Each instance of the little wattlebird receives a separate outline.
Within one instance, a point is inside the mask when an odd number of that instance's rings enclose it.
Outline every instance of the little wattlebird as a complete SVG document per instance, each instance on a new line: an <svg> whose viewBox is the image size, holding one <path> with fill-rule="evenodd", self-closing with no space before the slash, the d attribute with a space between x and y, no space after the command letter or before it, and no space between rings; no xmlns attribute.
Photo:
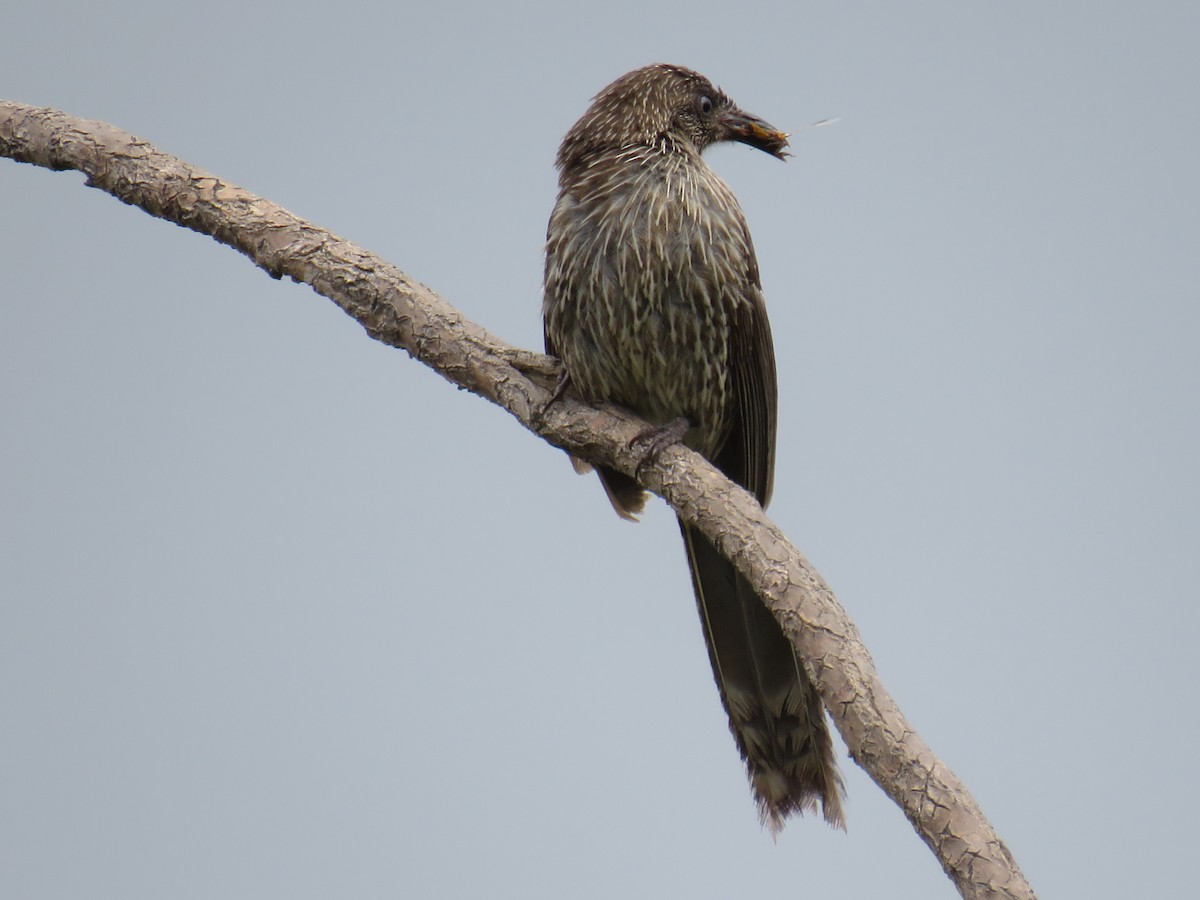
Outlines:
<svg viewBox="0 0 1200 900"><path fill-rule="evenodd" d="M772 488L776 430L777 387L773 346L755 254L745 219L732 192L702 160L702 151L719 141L739 141L784 159L788 136L739 108L700 74L678 66L658 64L631 71L604 89L565 137L558 152L559 195L548 225L543 305L546 351L561 358L567 382L588 402L619 404L649 421L668 442L680 438L767 505ZM790 813L820 810L830 824L842 826L841 783L821 702L776 620L747 583L704 536L680 522L713 672L764 823L775 834ZM644 508L645 493L633 478L602 467L598 472L617 513L631 519Z"/></svg>

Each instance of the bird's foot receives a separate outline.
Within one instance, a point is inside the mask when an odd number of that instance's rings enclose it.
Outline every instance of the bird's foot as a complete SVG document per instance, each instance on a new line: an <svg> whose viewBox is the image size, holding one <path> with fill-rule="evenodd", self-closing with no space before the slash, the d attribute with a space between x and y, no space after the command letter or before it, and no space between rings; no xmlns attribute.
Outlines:
<svg viewBox="0 0 1200 900"><path fill-rule="evenodd" d="M550 397L533 415L532 420L534 427L540 429L546 415L551 408L555 404L563 397L570 385L570 376L564 366L560 371L554 388Z"/></svg>
<svg viewBox="0 0 1200 900"><path fill-rule="evenodd" d="M650 427L638 433L628 443L630 449L644 444L647 448L637 467L636 473L637 479L641 481L645 468L654 464L665 449L680 442L691 426L690 420L681 416L663 425Z"/></svg>

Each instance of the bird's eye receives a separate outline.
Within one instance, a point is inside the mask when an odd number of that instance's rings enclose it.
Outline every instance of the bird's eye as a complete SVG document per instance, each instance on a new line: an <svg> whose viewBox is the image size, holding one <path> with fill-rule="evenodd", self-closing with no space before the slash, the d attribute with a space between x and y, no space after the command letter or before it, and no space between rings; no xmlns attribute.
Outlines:
<svg viewBox="0 0 1200 900"><path fill-rule="evenodd" d="M701 95L697 101L697 108L700 114L707 115L713 110L713 102L711 98L706 95Z"/></svg>

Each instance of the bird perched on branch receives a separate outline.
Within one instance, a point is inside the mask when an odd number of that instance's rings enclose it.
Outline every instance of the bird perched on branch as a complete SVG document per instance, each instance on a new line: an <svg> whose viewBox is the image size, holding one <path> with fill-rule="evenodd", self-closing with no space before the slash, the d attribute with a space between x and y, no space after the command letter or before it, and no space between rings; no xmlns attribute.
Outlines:
<svg viewBox="0 0 1200 900"><path fill-rule="evenodd" d="M702 454L766 505L772 489L777 403L774 351L756 259L746 222L733 193L702 160L703 150L720 141L741 142L784 159L788 136L740 109L702 75L681 67L659 63L629 72L605 88L566 135L558 152L559 195L548 225L543 306L546 352L561 358L568 381L586 401L622 405ZM764 823L776 833L789 813L819 810L832 825L842 825L841 786L821 702L776 620L748 584L699 532L680 522L713 672ZM630 519L643 509L646 495L633 478L603 467L598 472L617 513Z"/></svg>

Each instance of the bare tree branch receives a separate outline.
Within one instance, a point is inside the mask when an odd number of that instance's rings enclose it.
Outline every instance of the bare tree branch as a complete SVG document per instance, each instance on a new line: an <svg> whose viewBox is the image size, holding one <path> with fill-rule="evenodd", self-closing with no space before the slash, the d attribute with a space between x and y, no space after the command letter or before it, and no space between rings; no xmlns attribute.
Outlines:
<svg viewBox="0 0 1200 900"><path fill-rule="evenodd" d="M611 409L594 409L566 398L542 414L557 367L553 359L508 345L470 321L433 292L378 257L250 193L107 124L79 119L54 110L0 101L0 155L55 170L77 170L87 175L87 183L151 214L212 237L240 251L270 275L308 284L359 322L373 338L404 350L448 379L508 410L527 428L578 457L635 475L642 451L630 448L630 441L646 424ZM899 805L965 898L1031 898L1035 896L1012 856L965 787L917 735L885 689L855 627L820 575L767 518L755 499L695 453L677 445L641 473L646 486L666 500L684 520L698 527L744 574L783 625L856 762Z"/></svg>

